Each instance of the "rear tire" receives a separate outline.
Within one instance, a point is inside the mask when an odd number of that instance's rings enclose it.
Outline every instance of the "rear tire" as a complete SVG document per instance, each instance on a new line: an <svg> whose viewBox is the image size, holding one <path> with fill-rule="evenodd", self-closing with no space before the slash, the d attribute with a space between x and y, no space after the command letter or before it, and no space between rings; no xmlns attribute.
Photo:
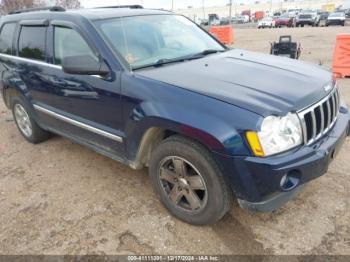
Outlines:
<svg viewBox="0 0 350 262"><path fill-rule="evenodd" d="M37 124L32 115L31 110L29 110L29 107L23 98L19 97L15 97L12 101L12 111L14 119L19 130L23 137L29 142L35 144L45 141L51 137L51 133L44 130Z"/></svg>
<svg viewBox="0 0 350 262"><path fill-rule="evenodd" d="M154 188L164 206L177 218L191 224L198 225L204 225L216 223L224 216L231 206L232 194L218 166L207 149L200 144L184 137L175 135L161 142L159 146L153 151L149 165L149 174Z"/></svg>

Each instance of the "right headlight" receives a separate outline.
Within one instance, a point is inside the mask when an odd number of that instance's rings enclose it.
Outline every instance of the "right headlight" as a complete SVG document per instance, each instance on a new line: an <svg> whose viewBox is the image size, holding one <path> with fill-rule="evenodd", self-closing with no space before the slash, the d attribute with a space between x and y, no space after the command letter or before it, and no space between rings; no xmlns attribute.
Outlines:
<svg viewBox="0 0 350 262"><path fill-rule="evenodd" d="M298 116L292 112L287 115L282 117L276 116L269 116L264 119L261 125L261 130L258 132L249 131L246 133L247 139L249 143L252 150L256 156L268 156L280 153L301 145L303 142L303 136L301 124Z"/></svg>

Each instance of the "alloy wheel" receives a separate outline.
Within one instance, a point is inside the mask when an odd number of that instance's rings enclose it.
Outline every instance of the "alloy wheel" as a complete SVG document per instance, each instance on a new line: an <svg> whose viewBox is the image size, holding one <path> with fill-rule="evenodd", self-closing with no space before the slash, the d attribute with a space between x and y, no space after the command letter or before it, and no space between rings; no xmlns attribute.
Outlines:
<svg viewBox="0 0 350 262"><path fill-rule="evenodd" d="M26 137L30 137L31 136L33 132L31 122L28 114L22 105L18 104L16 104L14 108L14 114L15 120L20 130Z"/></svg>
<svg viewBox="0 0 350 262"><path fill-rule="evenodd" d="M208 197L207 187L203 178L199 171L188 161L180 157L173 156L165 158L161 161L158 175L160 184L164 192L172 203L178 208L187 212L199 212L206 206Z"/></svg>

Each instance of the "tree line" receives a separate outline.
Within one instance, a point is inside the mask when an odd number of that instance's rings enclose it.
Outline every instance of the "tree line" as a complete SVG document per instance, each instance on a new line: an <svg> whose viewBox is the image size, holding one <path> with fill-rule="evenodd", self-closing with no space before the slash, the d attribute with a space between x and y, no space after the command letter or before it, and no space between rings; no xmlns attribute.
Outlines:
<svg viewBox="0 0 350 262"><path fill-rule="evenodd" d="M67 9L76 9L81 7L80 1L78 0L59 0L53 1L41 0L0 0L0 10L2 14L7 14L14 11L19 10L31 8L36 8L45 7L49 5L53 2L54 2L54 5L63 7Z"/></svg>

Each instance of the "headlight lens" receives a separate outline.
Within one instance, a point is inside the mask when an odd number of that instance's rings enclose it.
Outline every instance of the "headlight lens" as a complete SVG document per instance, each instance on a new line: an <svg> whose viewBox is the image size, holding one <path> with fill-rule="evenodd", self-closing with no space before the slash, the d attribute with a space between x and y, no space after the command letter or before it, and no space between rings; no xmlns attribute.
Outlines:
<svg viewBox="0 0 350 262"><path fill-rule="evenodd" d="M259 141L262 150L256 150L257 146L256 140L253 145L251 137L252 137L251 132L247 132L247 138L250 144L255 155L262 156L268 156L283 152L302 144L303 138L302 130L300 121L297 115L291 113L283 117L274 116L270 116L265 118L262 123L260 132L256 133L256 137ZM262 155L259 151L263 151Z"/></svg>

